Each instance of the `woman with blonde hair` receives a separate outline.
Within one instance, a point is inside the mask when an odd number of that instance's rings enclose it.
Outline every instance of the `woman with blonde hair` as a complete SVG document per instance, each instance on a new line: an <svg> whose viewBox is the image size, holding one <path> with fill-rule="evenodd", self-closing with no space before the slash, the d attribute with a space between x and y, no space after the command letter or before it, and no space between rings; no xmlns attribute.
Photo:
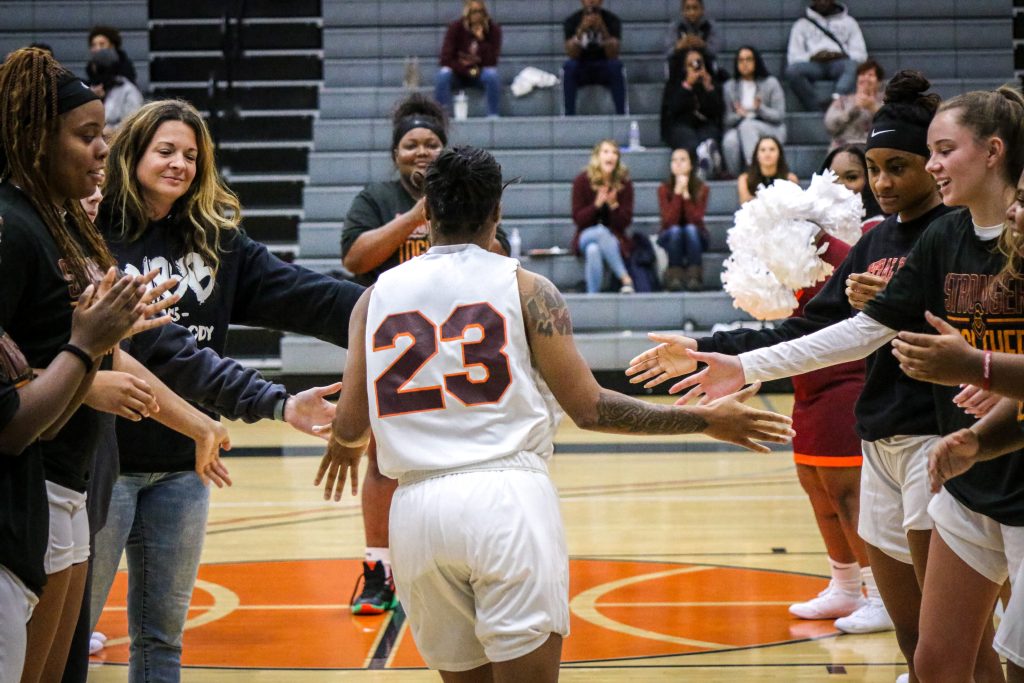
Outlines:
<svg viewBox="0 0 1024 683"><path fill-rule="evenodd" d="M577 229L572 248L584 257L587 294L600 292L606 265L620 282L622 294L634 292L632 279L625 266L631 251L630 227L634 208L634 191L627 166L622 162L619 148L614 140L606 139L595 145L586 168L574 179L572 193L572 216Z"/></svg>
<svg viewBox="0 0 1024 683"><path fill-rule="evenodd" d="M181 280L177 291L183 297L171 314L194 334L199 347L223 355L229 324L244 324L309 334L342 346L347 345L348 318L362 288L281 261L242 231L239 199L221 180L216 170L211 136L201 116L191 104L176 100L149 102L128 118L111 144L105 197L97 221L120 265L130 273L159 267L158 282L173 275ZM115 484L107 526L97 535L91 612L97 619L115 574L122 550L126 550L129 575L128 618L131 641L129 681L179 679L181 640L203 544L210 491L194 471L195 457L191 443L151 421L132 422L119 418L117 428L121 473ZM323 404L323 396L339 389L334 385L279 398L274 416L308 432L313 428L302 418Z"/></svg>
<svg viewBox="0 0 1024 683"><path fill-rule="evenodd" d="M498 117L502 83L497 68L502 43L501 27L490 18L485 2L481 0L465 0L461 18L451 23L446 32L439 59L440 65L435 88L435 97L444 108L451 112L453 85L461 89L468 87L483 87L486 93L488 117Z"/></svg>

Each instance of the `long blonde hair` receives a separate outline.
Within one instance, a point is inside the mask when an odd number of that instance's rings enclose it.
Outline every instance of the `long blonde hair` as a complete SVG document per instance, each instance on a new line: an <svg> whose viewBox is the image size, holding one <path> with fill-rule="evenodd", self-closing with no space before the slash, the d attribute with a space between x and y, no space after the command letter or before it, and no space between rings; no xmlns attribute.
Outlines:
<svg viewBox="0 0 1024 683"><path fill-rule="evenodd" d="M610 183L611 189L618 190L629 180L629 170L622 160L621 150L614 139L603 139L594 146L587 166L585 171L593 189L603 186L605 182L604 174L600 166L600 151L602 146L607 144L613 147L617 155L616 165L612 171Z"/></svg>
<svg viewBox="0 0 1024 683"><path fill-rule="evenodd" d="M484 13L484 31L488 33L490 26L490 19L489 12L484 0L464 0L462 14L462 21L464 26L468 29L470 28L469 19L471 6L476 3L480 4L482 6Z"/></svg>
<svg viewBox="0 0 1024 683"><path fill-rule="evenodd" d="M174 203L172 214L179 217L177 224L187 229L182 237L186 251L196 252L209 264L216 275L223 232L237 229L241 220L241 207L237 195L224 184L216 168L211 135L199 112L190 104L181 100L161 100L148 103L125 120L111 143L106 182L106 202L111 208L110 233L128 241L134 241L142 237L149 225L148 211L136 173L136 168L161 124L167 121L181 121L190 127L195 135L198 148L195 177L185 194Z"/></svg>

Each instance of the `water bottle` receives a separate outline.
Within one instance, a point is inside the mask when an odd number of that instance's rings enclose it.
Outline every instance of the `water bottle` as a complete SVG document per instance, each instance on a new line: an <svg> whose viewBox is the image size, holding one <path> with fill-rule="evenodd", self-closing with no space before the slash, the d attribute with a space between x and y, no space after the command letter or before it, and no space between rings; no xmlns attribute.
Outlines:
<svg viewBox="0 0 1024 683"><path fill-rule="evenodd" d="M406 89L417 89L420 85L420 73L418 56L406 57L405 64L405 68L403 84Z"/></svg>
<svg viewBox="0 0 1024 683"><path fill-rule="evenodd" d="M468 98L464 91L459 91L454 98L454 117L456 121L465 121L468 117Z"/></svg>
<svg viewBox="0 0 1024 683"><path fill-rule="evenodd" d="M510 257L512 258L519 259L522 254L522 242L520 232L517 228L513 228L509 237L510 249Z"/></svg>
<svg viewBox="0 0 1024 683"><path fill-rule="evenodd" d="M630 124L629 133L629 140L628 149L633 150L642 150L645 148L641 145L639 124L637 120L632 120Z"/></svg>

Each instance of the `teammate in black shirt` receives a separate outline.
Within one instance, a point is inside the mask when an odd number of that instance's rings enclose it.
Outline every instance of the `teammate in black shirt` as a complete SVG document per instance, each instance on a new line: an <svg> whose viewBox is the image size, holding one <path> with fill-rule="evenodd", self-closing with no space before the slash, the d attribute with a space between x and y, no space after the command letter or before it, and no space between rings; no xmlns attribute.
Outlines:
<svg viewBox="0 0 1024 683"><path fill-rule="evenodd" d="M936 179L944 204L965 207L938 220L923 234L902 268L879 297L866 306L863 314L800 340L744 354L737 359L710 354L696 354L709 368L680 384L697 386L688 394L713 396L749 381L777 377L861 356L888 343L899 331L924 331L926 310L944 319L977 349L1019 352L1019 332L1024 326L1024 280L1000 278L1005 261L996 241L1004 231L1004 215L1015 196L1015 183L1024 167L1024 96L1008 86L993 92L971 92L944 103L928 129L929 171ZM994 656L985 644L993 604L1004 580L1015 574L1024 554L1024 454L1018 452L982 463L949 480L927 507L938 533L932 534L920 619L920 639L914 656L918 676L927 680L970 680L976 660ZM941 435L969 426L975 419L950 402L957 390L934 384L935 410ZM976 659L975 645L988 651Z"/></svg>

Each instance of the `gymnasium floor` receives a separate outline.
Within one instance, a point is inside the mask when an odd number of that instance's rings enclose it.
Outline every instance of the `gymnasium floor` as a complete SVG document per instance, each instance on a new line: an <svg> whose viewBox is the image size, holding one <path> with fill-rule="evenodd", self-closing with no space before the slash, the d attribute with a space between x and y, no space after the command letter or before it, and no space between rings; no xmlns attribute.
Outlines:
<svg viewBox="0 0 1024 683"><path fill-rule="evenodd" d="M862 681L891 683L904 669L893 635L838 636L829 622L805 622L788 617L787 604L814 595L826 585L826 558L807 501L796 480L788 450L761 456L696 437L648 438L611 436L580 432L571 423L562 427L551 472L560 492L571 557L571 634L564 648L562 681ZM184 682L439 681L437 675L424 670L402 615L353 618L347 608L363 549L361 516L356 499L327 504L311 484L322 450L316 441L274 423L231 425L235 456L227 461L236 486L214 491L206 547L186 634ZM98 626L111 638L91 672L90 682L127 680L123 574ZM775 395L753 399L780 412L789 412L792 397Z"/></svg>

